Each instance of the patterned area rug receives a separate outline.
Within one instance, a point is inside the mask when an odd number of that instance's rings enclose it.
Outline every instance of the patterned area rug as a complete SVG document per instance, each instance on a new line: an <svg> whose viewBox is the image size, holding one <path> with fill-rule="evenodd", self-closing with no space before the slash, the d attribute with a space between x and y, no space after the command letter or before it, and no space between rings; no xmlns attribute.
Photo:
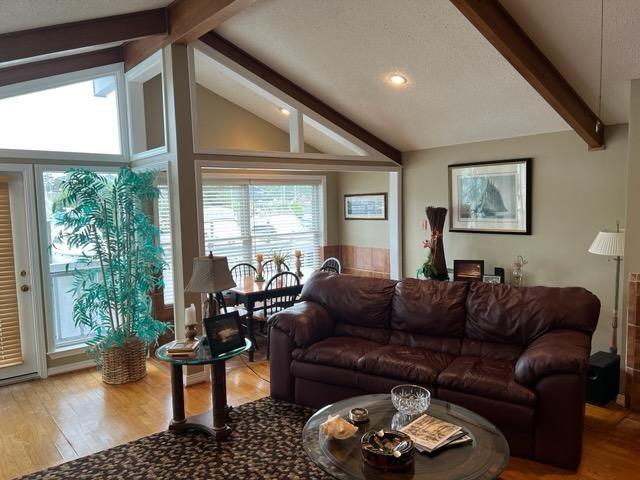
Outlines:
<svg viewBox="0 0 640 480"><path fill-rule="evenodd" d="M287 479L324 480L329 478L307 457L302 446L301 432L313 410L268 398L264 398L235 408L231 413L233 432L225 442L217 442L210 437L200 433L187 433L177 434L165 431L39 472L21 478L25 479L48 480L68 479L135 480L149 479L162 480L223 479Z"/></svg>

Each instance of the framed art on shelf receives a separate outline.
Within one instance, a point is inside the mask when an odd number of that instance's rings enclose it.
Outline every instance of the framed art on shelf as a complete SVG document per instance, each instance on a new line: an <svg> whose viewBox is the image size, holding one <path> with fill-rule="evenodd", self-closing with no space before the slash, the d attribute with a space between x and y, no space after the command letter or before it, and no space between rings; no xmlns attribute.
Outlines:
<svg viewBox="0 0 640 480"><path fill-rule="evenodd" d="M484 272L484 260L454 260L454 272L453 277L454 281L467 281L480 282L483 280Z"/></svg>
<svg viewBox="0 0 640 480"><path fill-rule="evenodd" d="M531 158L449 165L449 188L450 232L495 233L531 235L532 176Z"/></svg>
<svg viewBox="0 0 640 480"><path fill-rule="evenodd" d="M204 324L206 336L208 341L212 356L216 356L241 347L245 345L245 341L239 314L236 310L229 313L215 316L204 319Z"/></svg>
<svg viewBox="0 0 640 480"><path fill-rule="evenodd" d="M371 194L344 194L344 216L345 220L387 220L387 193L373 193Z"/></svg>

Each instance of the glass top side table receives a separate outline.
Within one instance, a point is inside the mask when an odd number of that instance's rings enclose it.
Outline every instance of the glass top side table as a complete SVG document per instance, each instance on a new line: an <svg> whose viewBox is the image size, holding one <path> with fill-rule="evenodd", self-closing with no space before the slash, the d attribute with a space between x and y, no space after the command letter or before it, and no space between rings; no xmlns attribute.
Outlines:
<svg viewBox="0 0 640 480"><path fill-rule="evenodd" d="M228 412L231 408L227 406L226 385L226 376L225 361L249 350L252 346L250 339L245 339L245 346L212 357L208 345L200 345L194 357L171 357L167 351L170 344L166 344L158 348L155 353L156 358L171 364L171 381L173 414L169 429L175 431L197 430L212 435L215 439L221 440L227 437L231 430L228 420ZM190 365L207 365L211 365L211 380L213 411L190 417L185 416L183 373L183 366Z"/></svg>

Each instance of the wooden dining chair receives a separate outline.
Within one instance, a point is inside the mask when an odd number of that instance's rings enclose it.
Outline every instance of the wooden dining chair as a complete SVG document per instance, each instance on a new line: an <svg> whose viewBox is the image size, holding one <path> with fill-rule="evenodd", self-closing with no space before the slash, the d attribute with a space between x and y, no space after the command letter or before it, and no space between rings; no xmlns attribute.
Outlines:
<svg viewBox="0 0 640 480"><path fill-rule="evenodd" d="M274 276L277 272L277 266L274 261L270 259L263 263L263 277L267 280ZM283 271L288 271L290 270L286 263L283 263L282 266Z"/></svg>
<svg viewBox="0 0 640 480"><path fill-rule="evenodd" d="M241 285L245 278L250 277L255 277L257 274L257 270L251 263L240 263L233 266L230 270L231 275L237 285ZM237 306L235 299L231 296L226 295L221 292L217 292L216 297L219 303L220 309L225 313L229 313L231 307ZM246 315L246 311L238 309L240 316Z"/></svg>
<svg viewBox="0 0 640 480"><path fill-rule="evenodd" d="M319 271L332 272L340 274L341 272L341 264L338 258L332 257L328 257L323 263L319 269Z"/></svg>
<svg viewBox="0 0 640 480"><path fill-rule="evenodd" d="M269 359L270 338L271 328L269 321L270 316L280 311L293 306L297 298L299 292L300 280L294 273L286 271L274 275L268 282L264 290L264 305L262 309L254 315L254 321L266 323L267 335L267 359Z"/></svg>

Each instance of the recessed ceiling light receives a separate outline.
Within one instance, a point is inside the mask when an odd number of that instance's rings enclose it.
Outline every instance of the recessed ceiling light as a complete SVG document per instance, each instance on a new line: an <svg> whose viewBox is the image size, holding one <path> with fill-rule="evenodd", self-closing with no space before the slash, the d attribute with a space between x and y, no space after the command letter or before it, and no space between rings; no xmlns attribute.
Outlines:
<svg viewBox="0 0 640 480"><path fill-rule="evenodd" d="M396 73L389 75L388 82L395 86L401 86L406 84L407 83L407 79L405 76Z"/></svg>
<svg viewBox="0 0 640 480"><path fill-rule="evenodd" d="M280 107L279 110L282 114L287 115L291 114L290 113L290 111L284 108Z"/></svg>

